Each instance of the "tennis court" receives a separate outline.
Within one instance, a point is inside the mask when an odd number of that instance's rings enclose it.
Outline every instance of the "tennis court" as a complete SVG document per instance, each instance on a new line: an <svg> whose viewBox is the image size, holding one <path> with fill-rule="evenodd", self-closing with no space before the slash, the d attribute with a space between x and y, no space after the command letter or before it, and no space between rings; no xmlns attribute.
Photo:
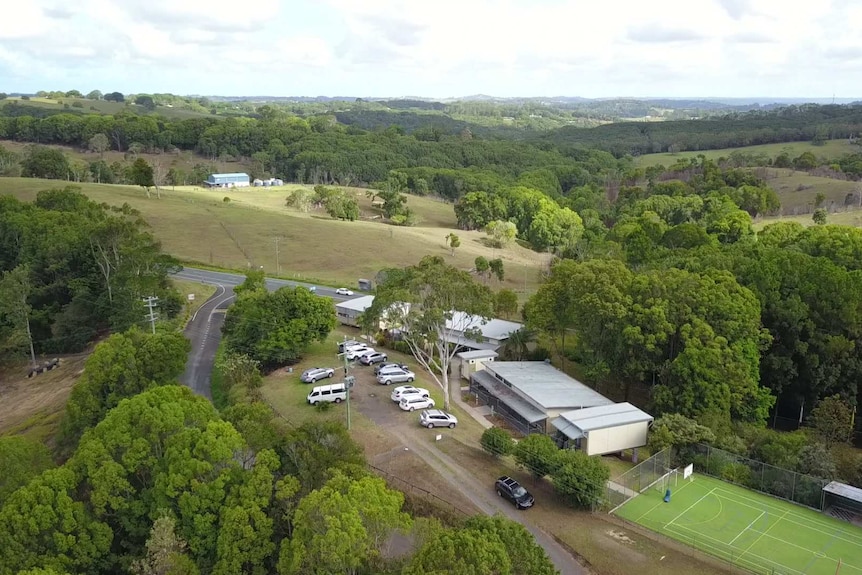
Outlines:
<svg viewBox="0 0 862 575"><path fill-rule="evenodd" d="M690 480L677 477L664 486L660 483L622 505L615 513L619 516L697 548L728 562L756 573L782 575L862 575L862 529L814 511L775 499L707 476L694 474ZM663 502L664 487L670 488L673 494L669 503Z"/></svg>

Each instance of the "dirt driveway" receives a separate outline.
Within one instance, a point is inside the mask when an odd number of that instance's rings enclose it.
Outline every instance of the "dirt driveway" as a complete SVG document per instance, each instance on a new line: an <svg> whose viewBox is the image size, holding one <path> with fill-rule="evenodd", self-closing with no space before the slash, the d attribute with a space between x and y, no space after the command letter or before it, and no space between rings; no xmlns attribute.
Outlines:
<svg viewBox="0 0 862 575"><path fill-rule="evenodd" d="M418 424L419 412L404 412L390 397L392 389L398 385L386 386L377 383L371 367L358 366L350 372L356 377L356 384L351 394L351 409L356 409L372 421L381 430L387 433L395 444L393 448L374 457L371 464L386 470L398 465L400 459L417 457L447 480L450 491L446 497L467 500L473 508L488 515L501 514L524 525L535 537L537 541L544 549L562 575L588 575L588 570L578 563L574 556L553 538L528 520L529 511L517 511L511 504L497 497L492 484L486 485L440 449L439 445L455 434L463 433L463 429L474 430L475 426L462 420L468 415L459 416L461 429L452 430L445 428L431 430L423 428ZM418 475L410 478L411 482L422 481L421 473L428 471L428 467L417 469ZM435 389L428 387L432 394L438 395ZM438 402L438 407L442 407L442 402Z"/></svg>

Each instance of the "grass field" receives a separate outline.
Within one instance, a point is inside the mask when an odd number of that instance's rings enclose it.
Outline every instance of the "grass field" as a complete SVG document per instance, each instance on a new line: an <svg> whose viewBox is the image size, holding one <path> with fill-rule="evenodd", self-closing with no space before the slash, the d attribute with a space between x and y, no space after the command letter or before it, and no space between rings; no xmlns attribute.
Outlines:
<svg viewBox="0 0 862 575"><path fill-rule="evenodd" d="M812 152L816 157L837 158L845 154L862 152L862 147L850 143L845 139L839 140L830 140L821 146L816 146L808 142L793 142L758 145L737 148L669 153L646 154L635 159L638 166L645 167L660 164L668 166L681 159L695 158L702 153L708 159L716 160L721 157L728 157L732 152L737 151L755 154L765 154L773 158L785 151L790 155L791 159L798 156L807 151Z"/></svg>
<svg viewBox="0 0 862 575"><path fill-rule="evenodd" d="M69 112L77 112L112 115L130 108L140 115L145 113L144 108L131 104L102 100L91 100L71 97L58 99L32 97L28 100L23 100L19 97L9 97L0 104L7 102L17 102L29 106L54 109L64 109L65 104L70 105ZM158 106L153 113L170 118L184 118L210 116L207 114L191 110L173 107ZM80 102L83 107L72 107L73 102Z"/></svg>
<svg viewBox="0 0 862 575"><path fill-rule="evenodd" d="M276 273L275 237L280 237L278 266L283 277L354 286L358 278L373 278L382 268L415 264L425 255L441 255L458 268L471 269L477 256L502 257L506 275L504 282L491 281L491 287L507 287L522 293L534 293L539 281L539 270L547 264L547 257L517 245L499 251L486 246L484 232L457 230L452 205L428 198L410 196L407 204L419 214L420 221L415 227L396 227L372 218L378 215L363 190L354 189L363 217L361 221L345 222L334 220L321 211L303 213L284 207L284 198L294 186L224 190L206 190L192 187L162 188L162 198L147 198L142 189L131 186L81 184L82 191L95 201L118 205L126 202L140 211L167 252L183 260L239 270L262 266L270 276ZM0 194L9 194L26 201L31 201L39 190L72 185L68 182L22 178L0 178ZM456 232L462 241L453 258L447 248L445 237L449 232Z"/></svg>
<svg viewBox="0 0 862 575"><path fill-rule="evenodd" d="M729 563L757 573L775 575L862 575L862 529L807 509L702 475L695 475L693 481L680 479L676 486L671 485L672 500L664 504L661 489L651 489L629 501L615 513L619 516L702 550Z"/></svg>

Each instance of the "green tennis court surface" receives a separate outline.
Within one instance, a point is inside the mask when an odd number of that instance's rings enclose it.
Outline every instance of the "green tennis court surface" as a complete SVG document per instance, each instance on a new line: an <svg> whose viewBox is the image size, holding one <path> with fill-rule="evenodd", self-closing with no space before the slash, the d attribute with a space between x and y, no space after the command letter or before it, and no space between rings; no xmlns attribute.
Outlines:
<svg viewBox="0 0 862 575"><path fill-rule="evenodd" d="M679 478L675 487L671 479L671 502L664 503L661 488L651 488L626 503L615 512L619 516L702 550L730 563L757 573L783 575L862 575L862 529L814 511L759 494L707 476L693 475L693 482Z"/></svg>

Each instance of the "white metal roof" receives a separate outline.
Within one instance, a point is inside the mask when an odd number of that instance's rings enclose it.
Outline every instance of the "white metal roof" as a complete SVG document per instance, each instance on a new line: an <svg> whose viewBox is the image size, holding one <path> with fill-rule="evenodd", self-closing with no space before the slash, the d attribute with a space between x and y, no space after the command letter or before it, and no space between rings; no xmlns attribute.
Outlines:
<svg viewBox="0 0 862 575"><path fill-rule="evenodd" d="M582 437L593 430L652 421L654 417L627 402L573 410L561 414L551 423L572 438ZM568 431L575 433L579 431L580 435L571 435Z"/></svg>
<svg viewBox="0 0 862 575"><path fill-rule="evenodd" d="M545 409L566 408L571 409L613 404L612 401L586 385L560 371L551 365L541 361L496 361L485 364L485 370L497 374Z"/></svg>
<svg viewBox="0 0 862 575"><path fill-rule="evenodd" d="M244 173L216 173L210 175L215 178L222 177L231 177L240 176L248 178L248 174Z"/></svg>
<svg viewBox="0 0 862 575"><path fill-rule="evenodd" d="M513 332L517 331L523 327L520 323L494 318L489 318L485 319L480 316L471 315L460 311L455 311L451 320L447 320L447 328L462 331L466 331L470 329L478 329L484 338L499 340L506 339Z"/></svg>
<svg viewBox="0 0 862 575"><path fill-rule="evenodd" d="M349 310L363 312L372 305L374 298L372 295L367 295L336 303L336 308L346 309Z"/></svg>
<svg viewBox="0 0 862 575"><path fill-rule="evenodd" d="M849 499L856 502L862 503L862 489L838 482L834 481L824 487L822 491Z"/></svg>
<svg viewBox="0 0 862 575"><path fill-rule="evenodd" d="M492 350L488 350L480 349L481 350L476 350L461 352L456 354L459 358L468 360L471 359L494 358L498 356L497 352Z"/></svg>

